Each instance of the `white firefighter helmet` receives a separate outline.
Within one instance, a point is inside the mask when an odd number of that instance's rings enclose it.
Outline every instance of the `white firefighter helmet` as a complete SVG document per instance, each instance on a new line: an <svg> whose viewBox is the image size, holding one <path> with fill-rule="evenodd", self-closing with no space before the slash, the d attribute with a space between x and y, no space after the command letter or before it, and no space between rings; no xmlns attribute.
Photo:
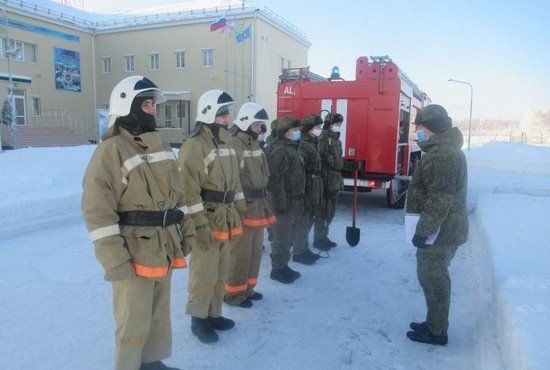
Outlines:
<svg viewBox="0 0 550 370"><path fill-rule="evenodd" d="M166 99L157 85L147 78L142 76L130 76L119 82L114 88L110 96L109 111L109 126L113 125L117 117L122 117L126 116L130 113L132 102L136 96L150 97L154 100L156 104L165 102Z"/></svg>
<svg viewBox="0 0 550 370"><path fill-rule="evenodd" d="M198 101L197 108L197 116L196 121L205 123L210 124L214 122L217 113L220 108L227 108L235 103L233 99L230 95L225 92L221 90L211 90L202 94Z"/></svg>
<svg viewBox="0 0 550 370"><path fill-rule="evenodd" d="M234 122L242 131L247 131L251 124L258 122L264 123L268 122L269 118L266 111L263 107L256 103L249 102L242 105Z"/></svg>

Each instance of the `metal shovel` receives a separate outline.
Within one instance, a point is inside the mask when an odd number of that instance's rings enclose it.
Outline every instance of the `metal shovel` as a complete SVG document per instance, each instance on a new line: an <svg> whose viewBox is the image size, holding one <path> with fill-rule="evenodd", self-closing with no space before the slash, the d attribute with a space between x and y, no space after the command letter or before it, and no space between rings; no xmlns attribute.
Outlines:
<svg viewBox="0 0 550 370"><path fill-rule="evenodd" d="M352 213L352 226L346 228L346 240L351 247L355 247L359 243L360 239L360 229L355 227L356 223L356 213L358 193L357 188L358 168L358 164L355 160L354 181L354 191Z"/></svg>

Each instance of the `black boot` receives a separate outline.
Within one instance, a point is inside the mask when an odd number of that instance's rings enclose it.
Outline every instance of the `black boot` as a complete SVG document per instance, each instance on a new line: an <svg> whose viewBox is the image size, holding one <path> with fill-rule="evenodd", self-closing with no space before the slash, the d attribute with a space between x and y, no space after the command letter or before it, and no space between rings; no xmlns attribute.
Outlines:
<svg viewBox="0 0 550 370"><path fill-rule="evenodd" d="M301 277L300 271L299 273L298 271L291 269L288 265L283 269L285 269L287 273L294 277L294 279L297 279Z"/></svg>
<svg viewBox="0 0 550 370"><path fill-rule="evenodd" d="M314 247L320 250L327 251L331 249L332 245L331 245L327 243L328 239L329 238L321 238L323 239L314 240L313 244L313 248Z"/></svg>
<svg viewBox="0 0 550 370"><path fill-rule="evenodd" d="M253 305L253 303L251 299L248 298L246 299L237 305L238 307L247 308L251 308Z"/></svg>
<svg viewBox="0 0 550 370"><path fill-rule="evenodd" d="M294 254L292 258L294 262L300 263L306 265L312 265L321 257L313 253L307 248L307 246L305 251L299 254Z"/></svg>
<svg viewBox="0 0 550 370"><path fill-rule="evenodd" d="M327 237L325 237L325 240L326 244L330 246L330 248L333 248L337 246L337 243L332 241Z"/></svg>
<svg viewBox="0 0 550 370"><path fill-rule="evenodd" d="M208 321L209 319L212 328L218 330L225 331L223 330L228 330L234 327L236 323L232 320L219 315L219 317L209 317Z"/></svg>
<svg viewBox="0 0 550 370"><path fill-rule="evenodd" d="M411 322L410 325L410 329L411 329L414 331L422 331L428 328L426 322Z"/></svg>
<svg viewBox="0 0 550 370"><path fill-rule="evenodd" d="M262 294L258 292L254 292L254 294L252 296L248 297L248 299L253 300L259 300L263 299L263 295Z"/></svg>
<svg viewBox="0 0 550 370"><path fill-rule="evenodd" d="M425 328L417 331L411 331L407 332L407 337L411 340L423 343L439 345L446 345L448 341L447 333L443 333L439 335L435 335L431 332L427 326Z"/></svg>
<svg viewBox="0 0 550 370"><path fill-rule="evenodd" d="M157 361L153 362L147 363L142 363L139 370L180 370L182 369L167 366L161 361Z"/></svg>
<svg viewBox="0 0 550 370"><path fill-rule="evenodd" d="M285 284L289 284L294 282L296 278L294 276L290 271L285 268L280 268L282 269L272 269L270 276L271 279L278 281Z"/></svg>
<svg viewBox="0 0 550 370"><path fill-rule="evenodd" d="M209 318L204 319L197 317L192 316L192 320L191 329L192 333L203 343L210 343L217 342L219 339L218 335L215 331L211 324L211 322Z"/></svg>

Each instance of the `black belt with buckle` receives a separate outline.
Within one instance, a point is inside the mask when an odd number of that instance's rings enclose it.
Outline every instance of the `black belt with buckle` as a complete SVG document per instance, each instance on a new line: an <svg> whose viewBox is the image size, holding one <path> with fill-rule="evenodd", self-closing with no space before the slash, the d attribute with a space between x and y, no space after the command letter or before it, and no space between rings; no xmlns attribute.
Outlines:
<svg viewBox="0 0 550 370"><path fill-rule="evenodd" d="M206 189L201 189L201 195L203 202L208 202L221 203L225 204L232 203L236 200L237 192L233 190L221 191L212 190Z"/></svg>
<svg viewBox="0 0 550 370"><path fill-rule="evenodd" d="M267 197L268 193L268 189L266 187L262 188L243 188L243 191L245 198L263 198Z"/></svg>
<svg viewBox="0 0 550 370"><path fill-rule="evenodd" d="M182 221L184 217L184 213L179 209L171 209L173 210L159 211L132 211L118 212L119 220L119 225L136 226L160 226L164 227L178 223Z"/></svg>

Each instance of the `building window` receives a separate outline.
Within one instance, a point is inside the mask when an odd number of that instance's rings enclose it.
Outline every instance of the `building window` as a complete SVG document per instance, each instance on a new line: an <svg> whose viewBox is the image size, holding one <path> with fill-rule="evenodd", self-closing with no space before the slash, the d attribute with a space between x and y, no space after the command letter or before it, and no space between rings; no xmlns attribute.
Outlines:
<svg viewBox="0 0 550 370"><path fill-rule="evenodd" d="M35 116L40 116L41 114L41 99L38 97L32 97L32 115Z"/></svg>
<svg viewBox="0 0 550 370"><path fill-rule="evenodd" d="M178 101L176 112L176 116L178 119L185 118L186 113L185 110L185 106L183 101Z"/></svg>
<svg viewBox="0 0 550 370"><path fill-rule="evenodd" d="M213 49L204 49L202 50L203 62L203 67L212 67L213 65Z"/></svg>
<svg viewBox="0 0 550 370"><path fill-rule="evenodd" d="M170 104L166 104L164 107L165 112L164 117L164 127L171 128L172 126L172 108Z"/></svg>
<svg viewBox="0 0 550 370"><path fill-rule="evenodd" d="M102 58L103 69L103 73L111 73L111 57L106 57Z"/></svg>
<svg viewBox="0 0 550 370"><path fill-rule="evenodd" d="M150 65L150 70L158 70L159 68L159 53L151 53L150 55L149 53Z"/></svg>
<svg viewBox="0 0 550 370"><path fill-rule="evenodd" d="M3 38L2 37L0 57L6 58L6 50L12 50L13 52L11 59L14 60L25 61L29 62L36 63L37 59L36 46L35 44L26 43L21 41L10 39L10 46L7 45L7 39Z"/></svg>
<svg viewBox="0 0 550 370"><path fill-rule="evenodd" d="M175 52L175 65L176 69L181 69L185 67L185 52L183 51L179 51Z"/></svg>
<svg viewBox="0 0 550 370"><path fill-rule="evenodd" d="M130 72L134 71L135 67L134 66L134 56L126 56L124 57L125 63L125 70L126 72Z"/></svg>

